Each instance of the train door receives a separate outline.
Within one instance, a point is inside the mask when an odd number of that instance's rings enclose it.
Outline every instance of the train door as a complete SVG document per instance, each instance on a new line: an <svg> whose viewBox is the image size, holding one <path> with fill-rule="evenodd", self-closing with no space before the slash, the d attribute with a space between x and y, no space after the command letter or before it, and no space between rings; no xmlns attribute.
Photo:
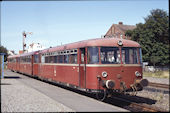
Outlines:
<svg viewBox="0 0 170 113"><path fill-rule="evenodd" d="M16 65L17 65L16 71L19 72L19 70L20 58L18 56L17 61Z"/></svg>
<svg viewBox="0 0 170 113"><path fill-rule="evenodd" d="M33 67L32 65L33 74L34 76L38 76L38 72L39 68L38 66L39 62L39 55L40 54L36 53L33 55L33 62L32 60Z"/></svg>
<svg viewBox="0 0 170 113"><path fill-rule="evenodd" d="M34 72L34 55L31 55L31 75L34 75L33 70Z"/></svg>
<svg viewBox="0 0 170 113"><path fill-rule="evenodd" d="M86 88L86 59L85 48L80 48L79 57L79 87L84 88Z"/></svg>

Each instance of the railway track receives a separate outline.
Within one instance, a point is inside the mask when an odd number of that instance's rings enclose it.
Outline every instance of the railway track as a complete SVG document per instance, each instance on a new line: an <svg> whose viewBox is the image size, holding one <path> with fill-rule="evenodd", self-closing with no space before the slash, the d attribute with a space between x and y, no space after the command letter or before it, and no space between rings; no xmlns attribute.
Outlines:
<svg viewBox="0 0 170 113"><path fill-rule="evenodd" d="M168 88L170 88L169 84L165 84L157 83L149 82L149 86L160 88L170 89Z"/></svg>
<svg viewBox="0 0 170 113"><path fill-rule="evenodd" d="M141 104L136 103L131 101L130 100L118 97L114 97L116 96L112 97L111 98L118 103L121 103L119 104L123 103L124 104L119 106L129 110L133 112L165 112L165 111L159 108L154 107L149 105Z"/></svg>

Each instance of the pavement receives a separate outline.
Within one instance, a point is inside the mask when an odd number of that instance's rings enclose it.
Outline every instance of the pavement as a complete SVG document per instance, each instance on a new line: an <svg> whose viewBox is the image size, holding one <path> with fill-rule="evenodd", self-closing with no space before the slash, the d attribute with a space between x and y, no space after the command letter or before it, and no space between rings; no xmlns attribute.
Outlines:
<svg viewBox="0 0 170 113"><path fill-rule="evenodd" d="M5 78L1 80L1 112L85 112L83 111L90 112L120 112L127 112L128 110L112 105L107 103L101 102L95 99L77 93L51 84L40 81L24 75L12 72L8 70L5 70Z"/></svg>

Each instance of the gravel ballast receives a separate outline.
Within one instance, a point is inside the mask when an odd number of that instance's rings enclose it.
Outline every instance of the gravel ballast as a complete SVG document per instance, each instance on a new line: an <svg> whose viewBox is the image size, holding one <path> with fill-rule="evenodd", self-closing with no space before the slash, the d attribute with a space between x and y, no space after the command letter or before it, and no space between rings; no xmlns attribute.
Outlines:
<svg viewBox="0 0 170 113"><path fill-rule="evenodd" d="M148 86L142 91L138 92L137 96L148 98L156 101L156 103L151 105L154 106L158 108L160 108L166 111L169 111L170 110L169 107L170 109L169 105L170 107L169 102L169 90L167 89L157 88ZM169 84L169 80L168 78L164 78L148 77L144 77L145 80L146 78L149 82L158 83L165 84Z"/></svg>

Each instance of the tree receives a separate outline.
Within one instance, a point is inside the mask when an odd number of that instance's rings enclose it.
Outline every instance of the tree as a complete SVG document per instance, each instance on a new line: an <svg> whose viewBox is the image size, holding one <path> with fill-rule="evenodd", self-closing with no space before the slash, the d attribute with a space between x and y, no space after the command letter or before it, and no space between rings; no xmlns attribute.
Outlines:
<svg viewBox="0 0 170 113"><path fill-rule="evenodd" d="M144 24L140 23L135 25L138 26L133 30L132 31L128 30L126 33L126 35L131 37L132 40L136 41L141 45L143 57L143 61L149 62L150 65L169 65L169 16L167 12L160 9L150 10L150 15L148 15L145 19L144 17L145 22Z"/></svg>
<svg viewBox="0 0 170 113"><path fill-rule="evenodd" d="M4 60L5 61L7 61L8 53L8 51L5 47L1 46L0 47L0 53L5 53Z"/></svg>

